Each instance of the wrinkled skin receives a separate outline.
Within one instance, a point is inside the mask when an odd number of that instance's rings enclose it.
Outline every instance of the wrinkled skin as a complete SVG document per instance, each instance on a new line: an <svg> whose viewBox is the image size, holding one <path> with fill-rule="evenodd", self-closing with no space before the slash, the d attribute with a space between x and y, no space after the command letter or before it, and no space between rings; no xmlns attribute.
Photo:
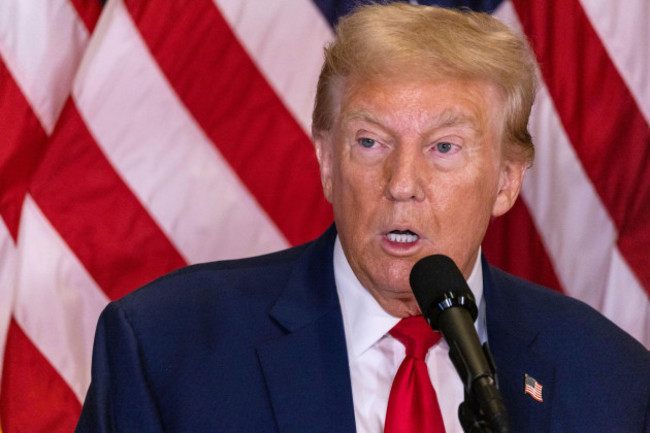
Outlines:
<svg viewBox="0 0 650 433"><path fill-rule="evenodd" d="M398 317L420 314L408 281L410 270L419 259L431 254L445 254L451 257L467 279L471 272L490 219L503 214L511 208L519 192L526 167L525 162L506 160L503 155L501 141L503 103L500 93L488 83L455 80L443 81L380 80L357 82L348 79L339 90L337 112L332 130L317 133L314 138L325 196L333 206L335 222L346 257L358 279L388 313Z"/></svg>

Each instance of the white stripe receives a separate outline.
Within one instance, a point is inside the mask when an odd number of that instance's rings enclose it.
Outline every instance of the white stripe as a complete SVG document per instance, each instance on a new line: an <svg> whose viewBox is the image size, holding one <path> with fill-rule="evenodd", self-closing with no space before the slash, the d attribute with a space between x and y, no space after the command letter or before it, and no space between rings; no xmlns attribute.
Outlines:
<svg viewBox="0 0 650 433"><path fill-rule="evenodd" d="M13 309L15 290L17 250L13 240L2 218L0 218L0 372L3 372L3 363L8 329Z"/></svg>
<svg viewBox="0 0 650 433"><path fill-rule="evenodd" d="M317 81L323 61L323 46L334 37L329 24L311 0L255 0L251 1L231 0L215 0L234 32L271 85L306 133L310 135L311 117Z"/></svg>
<svg viewBox="0 0 650 433"><path fill-rule="evenodd" d="M52 245L52 238L58 237L47 223L45 232L34 231L33 217L42 218L29 197L25 201L20 227L18 248L14 247L13 242L2 223L0 254L2 265L0 269L0 346L4 352L8 325L12 312L17 322L31 340L63 377L81 402L89 385L91 345L98 313L106 301L92 303L92 292L83 291L79 297L69 290L71 282L82 280L73 276L79 273L86 275L78 263L60 254L62 242L58 239ZM70 90L73 78L88 39L88 33L69 0L1 0L0 5L0 52L8 68L46 133L51 133ZM87 310L89 305L94 307L92 311Z"/></svg>
<svg viewBox="0 0 650 433"><path fill-rule="evenodd" d="M47 359L70 387L80 402L84 399L90 380L90 371L93 337L98 316L108 302L107 298L42 213L31 197L27 196L24 205L19 237L18 289L14 314L17 321L28 337Z"/></svg>
<svg viewBox="0 0 650 433"><path fill-rule="evenodd" d="M614 225L587 176L562 126L547 89L542 83L530 120L530 130L536 145L536 160L533 169L528 172L522 191L523 197L550 256L559 279L567 294L582 300L596 308L641 342L650 347L647 328L650 307L647 295L629 267L621 258L616 245L617 233ZM515 12L510 2L505 2L495 14L503 21L520 30Z"/></svg>
<svg viewBox="0 0 650 433"><path fill-rule="evenodd" d="M102 16L88 48L88 56L84 58L74 85L73 93L82 116L96 140L114 166L186 259L190 262L242 257L284 248L288 243L243 185L212 143L185 108L162 74L136 29L122 1L110 2Z"/></svg>
<svg viewBox="0 0 650 433"><path fill-rule="evenodd" d="M524 197L553 260L560 278L567 292L599 308L609 269L611 252L615 245L617 235L614 226L582 168L580 162L563 129L546 88L542 85L536 101L530 123L530 129L536 143L536 160L533 169L529 171L523 189Z"/></svg>
<svg viewBox="0 0 650 433"><path fill-rule="evenodd" d="M618 249L614 249L612 256L609 277L602 302L601 312L606 316L614 319L616 323L640 341L644 343L646 347L650 349L650 304L647 293L633 288L640 287L638 282L631 273L630 269Z"/></svg>
<svg viewBox="0 0 650 433"><path fill-rule="evenodd" d="M88 32L68 0L1 0L0 5L0 53L48 135L52 130L70 90L73 77L88 39Z"/></svg>
<svg viewBox="0 0 650 433"><path fill-rule="evenodd" d="M650 3L646 0L626 0L622 2L615 2L599 0L580 0L592 26L602 41L611 59L617 68L621 76L629 88L648 124L650 125Z"/></svg>

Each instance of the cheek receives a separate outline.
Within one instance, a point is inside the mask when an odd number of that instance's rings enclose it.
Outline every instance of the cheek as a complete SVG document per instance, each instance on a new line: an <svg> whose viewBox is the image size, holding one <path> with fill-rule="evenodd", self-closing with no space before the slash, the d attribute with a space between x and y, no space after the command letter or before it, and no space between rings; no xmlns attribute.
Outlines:
<svg viewBox="0 0 650 433"><path fill-rule="evenodd" d="M446 215L446 226L449 234L464 243L480 243L481 239L475 239L484 233L489 223L496 198L498 184L493 175L485 176L485 172L475 174L469 173L464 176L456 178L451 184L447 183L450 187L443 191L438 191L438 200L434 200L433 206L438 208L438 211Z"/></svg>
<svg viewBox="0 0 650 433"><path fill-rule="evenodd" d="M491 207L496 196L498 185L498 177L493 175L491 171L474 169L475 170L468 170L463 173L454 173L444 179L433 182L434 187L437 185L448 185L446 192L449 201L460 203L459 207L463 208L476 207Z"/></svg>
<svg viewBox="0 0 650 433"><path fill-rule="evenodd" d="M486 229L492 216L492 213L496 199L498 186L496 182L492 182L487 179L483 182L480 182L476 187L476 192L473 197L469 198L470 203L474 203L474 211L476 214L476 221L479 226L485 226L481 229Z"/></svg>
<svg viewBox="0 0 650 433"><path fill-rule="evenodd" d="M359 206L358 212L362 212L380 199L383 189L383 184L381 172L381 168L377 166L370 167L358 164L349 159L340 158L334 172L333 200L343 201L350 205Z"/></svg>
<svg viewBox="0 0 650 433"><path fill-rule="evenodd" d="M364 195L364 186L363 177L357 172L342 164L339 164L334 171L332 191L332 202L335 219L340 231L357 225L359 220L360 213L366 209L367 205Z"/></svg>

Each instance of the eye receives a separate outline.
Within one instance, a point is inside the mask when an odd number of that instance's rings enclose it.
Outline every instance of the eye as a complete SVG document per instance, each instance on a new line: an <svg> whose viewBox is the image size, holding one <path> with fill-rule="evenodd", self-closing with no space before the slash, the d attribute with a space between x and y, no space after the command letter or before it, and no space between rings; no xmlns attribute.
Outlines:
<svg viewBox="0 0 650 433"><path fill-rule="evenodd" d="M453 144L448 142L440 142L436 144L436 148L438 152L445 154L450 152L453 148Z"/></svg>
<svg viewBox="0 0 650 433"><path fill-rule="evenodd" d="M368 138L360 138L357 140L359 144L365 148L373 148L376 143L376 141L372 139Z"/></svg>

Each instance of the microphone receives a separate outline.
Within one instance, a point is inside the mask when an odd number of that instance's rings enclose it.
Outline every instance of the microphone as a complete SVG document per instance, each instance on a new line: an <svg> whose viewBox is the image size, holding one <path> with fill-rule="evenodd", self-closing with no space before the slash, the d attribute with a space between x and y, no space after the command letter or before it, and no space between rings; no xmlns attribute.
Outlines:
<svg viewBox="0 0 650 433"><path fill-rule="evenodd" d="M508 433L509 429L506 410L494 379L494 370L491 356L486 346L482 347L473 324L479 312L474 297L461 272L450 257L442 255L431 255L420 260L415 264L410 274L410 284L424 317L433 329L442 333L450 348L449 355L465 387L466 396L470 396L474 412L467 422L467 401L460 406L459 415L465 431L485 431L478 419L483 419L489 426L491 432Z"/></svg>

